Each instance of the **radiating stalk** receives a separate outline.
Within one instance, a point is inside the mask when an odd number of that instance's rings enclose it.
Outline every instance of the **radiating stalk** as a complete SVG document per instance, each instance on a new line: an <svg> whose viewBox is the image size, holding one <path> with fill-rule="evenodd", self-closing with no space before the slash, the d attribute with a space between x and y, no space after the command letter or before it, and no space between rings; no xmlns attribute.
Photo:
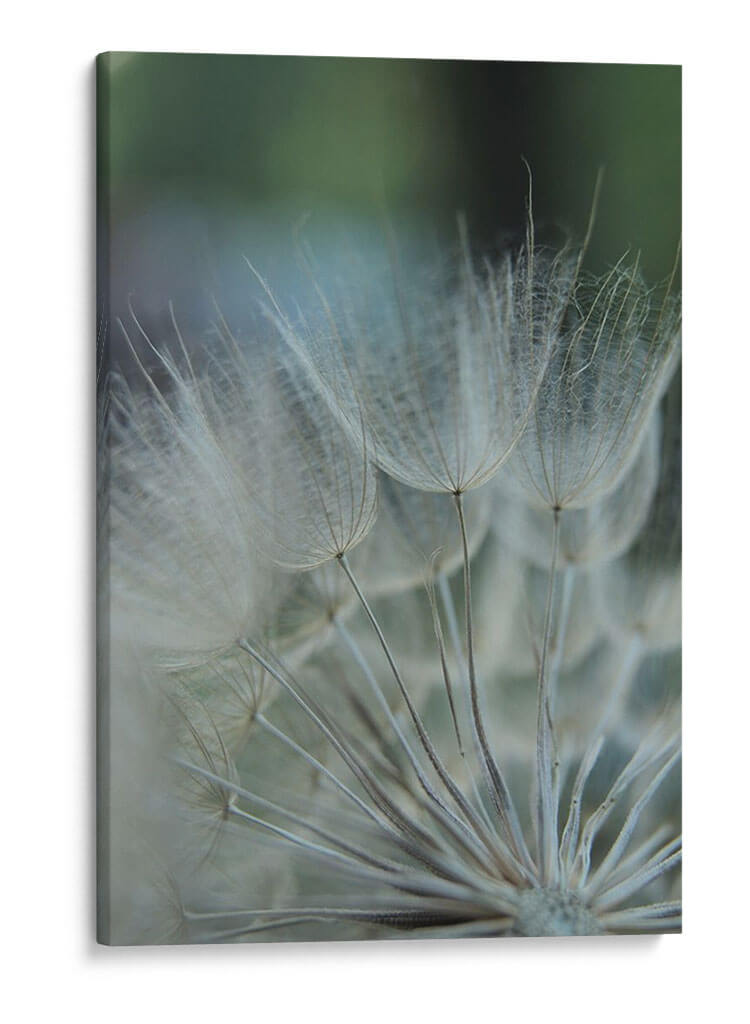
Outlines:
<svg viewBox="0 0 750 1024"><path fill-rule="evenodd" d="M429 579L427 583L427 593L433 621L433 627L437 644L444 686L459 753L463 760L465 755L453 694L453 688L448 664L444 637L438 604L435 594L434 585L434 579Z"/></svg>
<svg viewBox="0 0 750 1024"><path fill-rule="evenodd" d="M557 692L557 685L561 668L570 616L571 602L575 581L576 567L568 564L562 574L562 582L560 602L554 632L554 652L550 658L548 688L548 697L551 713L554 714Z"/></svg>
<svg viewBox="0 0 750 1024"><path fill-rule="evenodd" d="M557 758L554 741L549 695L549 651L552 628L552 614L559 549L560 527L560 509L554 508L553 516L552 550L538 678L537 731L536 755L537 820L541 877L544 885L555 884L559 877L559 850L557 832L557 817L554 776Z"/></svg>
<svg viewBox="0 0 750 1024"><path fill-rule="evenodd" d="M475 667L472 610L470 558L462 496L460 492L454 495L462 541L467 655L471 712L472 720L493 802L514 852L521 862L533 870L534 865L526 844L509 790L492 753L486 734L480 708Z"/></svg>
<svg viewBox="0 0 750 1024"><path fill-rule="evenodd" d="M425 729L420 717L404 683L381 628L360 587L349 565L345 555L341 555L338 562L347 576L379 640L399 689L405 701L420 741L434 769L455 803L471 824L474 831L469 833L475 838L482 835L481 824L475 811L441 761ZM421 770L418 775L421 784L430 799L458 826L465 832L467 828L464 821L452 814L435 792ZM490 837L485 837L485 842L492 853Z"/></svg>
<svg viewBox="0 0 750 1024"><path fill-rule="evenodd" d="M454 601L448 578L445 572L441 571L437 576L438 587L448 623L448 629L455 656L462 678L468 679L468 670L464 656ZM486 825L490 828L494 827L479 791L475 772L468 770L469 782L479 811Z"/></svg>
<svg viewBox="0 0 750 1024"><path fill-rule="evenodd" d="M355 640L340 620L335 620L339 632L364 674L388 720L395 732L425 792L432 798L432 790L410 745L399 726L376 679ZM486 855L480 844L476 843L476 838L481 834L477 826L477 814L457 788L449 790L456 803L474 827L476 835L468 835L464 824L450 812L441 800L439 805L444 815L449 815L450 821L442 821L455 835L455 829L451 824L460 826L463 834L457 837L465 847L468 838L474 858L480 855L480 864L487 865ZM484 835L484 846L492 853L494 847Z"/></svg>
<svg viewBox="0 0 750 1024"><path fill-rule="evenodd" d="M339 618L334 618L334 625L366 679L377 701L388 721L415 772L422 783L423 777L423 771L408 741L400 727L376 678L354 638Z"/></svg>
<svg viewBox="0 0 750 1024"><path fill-rule="evenodd" d="M443 570L437 575L438 586L448 622L449 635L454 648L456 659L463 674L467 676L467 669L464 658L453 597L451 593L449 581Z"/></svg>
<svg viewBox="0 0 750 1024"><path fill-rule="evenodd" d="M340 565L350 582L377 636L397 685L407 707L421 744L431 763L444 782L449 777L427 733L394 659L389 646L378 621L364 595L350 567L345 555L341 555L338 560ZM421 774L420 773L420 781L424 788L426 783L429 793L438 803L442 803Z"/></svg>
<svg viewBox="0 0 750 1024"><path fill-rule="evenodd" d="M238 645L252 656L282 687L295 701L322 732L347 765L353 772L377 807L402 834L411 836L417 843L425 843L427 848L435 847L434 839L413 820L404 814L390 798L370 769L356 753L346 738L325 713L311 698L305 696L257 650L246 640L241 640Z"/></svg>
<svg viewBox="0 0 750 1024"><path fill-rule="evenodd" d="M260 713L255 717L258 725L290 748L326 778L340 791L345 795L366 815L377 824L393 835L399 835L388 821L377 814L355 793L333 774L326 766L269 721Z"/></svg>

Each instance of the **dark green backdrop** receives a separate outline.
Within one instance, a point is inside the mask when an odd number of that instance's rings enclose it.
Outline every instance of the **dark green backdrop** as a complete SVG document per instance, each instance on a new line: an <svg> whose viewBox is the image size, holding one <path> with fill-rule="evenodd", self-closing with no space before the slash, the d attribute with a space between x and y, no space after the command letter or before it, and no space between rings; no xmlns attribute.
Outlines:
<svg viewBox="0 0 750 1024"><path fill-rule="evenodd" d="M245 251L273 275L275 245L291 240L294 227L306 215L312 225L371 223L386 213L390 220L434 225L439 232L453 229L457 210L465 211L473 243L484 248L512 238L523 229L527 182L522 155L533 169L535 218L540 230L584 232L598 166L605 167L604 187L589 259L593 265L611 263L627 248L641 250L645 275L653 281L668 274L680 235L681 69L669 66L484 62L122 53L99 58L101 253L111 287L110 316L123 315L129 294L145 318L159 319L158 307L172 299L186 317L198 321L206 313L197 293L238 290L238 283L227 284Z"/></svg>

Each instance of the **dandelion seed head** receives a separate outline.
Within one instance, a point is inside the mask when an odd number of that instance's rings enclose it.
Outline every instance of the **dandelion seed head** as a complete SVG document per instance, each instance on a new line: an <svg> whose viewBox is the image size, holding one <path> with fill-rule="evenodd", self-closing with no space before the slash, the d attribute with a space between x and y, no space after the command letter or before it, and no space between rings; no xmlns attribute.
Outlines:
<svg viewBox="0 0 750 1024"><path fill-rule="evenodd" d="M132 646L160 724L148 741L158 764L145 835L167 868L168 886L156 884L166 934L188 941L412 935L568 935L678 929L681 910L674 882L681 848L677 827L678 707L670 668L656 687L649 677L676 648L678 557L645 558L677 526L663 511L676 489L657 408L675 367L678 317L670 299L646 289L635 263L620 262L602 279L581 273L581 250L540 251L531 233L521 253L479 270L465 246L449 273L365 279L333 301L318 288L319 309L289 316L267 291L268 318L283 344L238 339L225 320L199 374L181 338L179 358L158 352L165 384L146 375L142 394L120 390L112 441L113 601L116 650ZM483 487L507 462L496 488Z"/></svg>

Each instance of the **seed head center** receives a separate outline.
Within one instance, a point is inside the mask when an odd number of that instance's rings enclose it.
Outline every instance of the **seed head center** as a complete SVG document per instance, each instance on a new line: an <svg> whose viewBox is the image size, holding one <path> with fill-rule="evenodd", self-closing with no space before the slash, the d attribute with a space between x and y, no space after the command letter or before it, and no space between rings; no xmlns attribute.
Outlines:
<svg viewBox="0 0 750 1024"><path fill-rule="evenodd" d="M519 906L514 929L516 934L529 937L537 936L590 935L601 934L602 928L596 918L574 892L540 888L525 890L519 894Z"/></svg>

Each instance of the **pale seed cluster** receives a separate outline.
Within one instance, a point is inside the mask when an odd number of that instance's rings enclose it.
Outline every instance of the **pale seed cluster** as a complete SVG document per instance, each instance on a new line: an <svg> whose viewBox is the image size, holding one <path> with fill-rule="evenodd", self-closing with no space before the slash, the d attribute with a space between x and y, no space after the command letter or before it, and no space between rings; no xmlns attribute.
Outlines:
<svg viewBox="0 0 750 1024"><path fill-rule="evenodd" d="M530 232L520 253L477 265L465 244L455 264L410 277L359 278L294 315L278 306L264 281L271 344L240 339L223 319L200 369L180 334L165 348L125 326L134 351L135 383L113 382L108 424L111 454L107 516L111 537L107 594L111 615L109 685L112 696L111 919L114 942L147 942L415 936L590 934L679 929L679 463L678 304L671 285L652 291L642 282L637 259L622 259L596 280L582 272L583 250L542 251ZM159 373L145 370L143 344Z"/></svg>

